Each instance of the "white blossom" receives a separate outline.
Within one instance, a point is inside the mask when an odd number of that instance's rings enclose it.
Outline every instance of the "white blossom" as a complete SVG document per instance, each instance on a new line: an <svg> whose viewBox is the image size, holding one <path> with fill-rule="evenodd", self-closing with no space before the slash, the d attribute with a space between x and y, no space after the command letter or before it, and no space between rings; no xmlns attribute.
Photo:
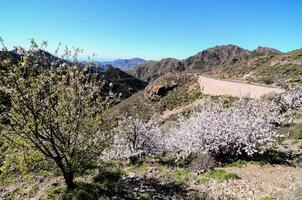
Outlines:
<svg viewBox="0 0 302 200"><path fill-rule="evenodd" d="M109 150L108 149L104 155L108 159L126 159L135 156L145 155L148 156L156 155L162 152L163 145L161 144L162 138L161 132L158 126L151 122L145 122L139 118L129 116L131 117L124 117L119 121L119 125L115 128L114 143Z"/></svg>
<svg viewBox="0 0 302 200"><path fill-rule="evenodd" d="M193 152L209 152L215 154L223 154L236 155L244 153L251 156L256 152L258 152L258 147L270 141L276 132L276 125L280 125L286 123L286 120L277 105L269 101L248 100L242 99L235 105L229 108L225 108L219 103L209 103L201 105L200 110L193 113L189 118L181 117L177 125L169 130L165 135L164 141L167 152L172 155L181 156L187 156Z"/></svg>

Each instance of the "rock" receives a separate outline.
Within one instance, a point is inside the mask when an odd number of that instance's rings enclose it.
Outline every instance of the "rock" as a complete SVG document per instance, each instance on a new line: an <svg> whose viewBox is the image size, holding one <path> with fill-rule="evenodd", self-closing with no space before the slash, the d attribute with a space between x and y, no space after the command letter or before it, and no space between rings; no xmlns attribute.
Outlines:
<svg viewBox="0 0 302 200"><path fill-rule="evenodd" d="M144 97L147 98L154 100L157 96L161 97L165 96L168 92L178 86L179 82L179 76L178 76L174 74L168 74L166 75L161 77L157 79L153 82L148 85L145 89Z"/></svg>
<svg viewBox="0 0 302 200"><path fill-rule="evenodd" d="M162 76L158 78L152 82L145 88L144 93L144 97L147 99L155 100L158 98L166 96L169 92L178 87L193 80L194 76L192 73L184 73L186 72L180 73L176 73L172 72L174 73L169 73Z"/></svg>

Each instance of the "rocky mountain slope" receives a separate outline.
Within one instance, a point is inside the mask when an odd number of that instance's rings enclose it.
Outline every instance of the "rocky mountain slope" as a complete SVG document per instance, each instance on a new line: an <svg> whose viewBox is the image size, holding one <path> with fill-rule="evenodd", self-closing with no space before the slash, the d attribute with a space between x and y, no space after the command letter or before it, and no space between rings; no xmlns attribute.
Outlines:
<svg viewBox="0 0 302 200"><path fill-rule="evenodd" d="M170 72L183 71L185 70L184 64L183 62L173 58L168 58L158 61L147 61L146 63L139 65L136 66L130 70L128 72L132 75L138 78L146 81L150 81L155 79L162 75L166 74Z"/></svg>
<svg viewBox="0 0 302 200"><path fill-rule="evenodd" d="M236 79L242 79L259 82L270 84L274 82L278 83L283 82L296 82L301 83L302 71L302 50L297 50L286 53L283 53L275 49L263 47L259 47L255 50L251 51L234 45L222 45L207 49L195 55L183 60L179 60L171 58L159 60L158 62L154 61L150 61L135 67L129 71L130 74L140 79L147 81L153 80L162 75L171 72L192 71L204 73L221 78Z"/></svg>

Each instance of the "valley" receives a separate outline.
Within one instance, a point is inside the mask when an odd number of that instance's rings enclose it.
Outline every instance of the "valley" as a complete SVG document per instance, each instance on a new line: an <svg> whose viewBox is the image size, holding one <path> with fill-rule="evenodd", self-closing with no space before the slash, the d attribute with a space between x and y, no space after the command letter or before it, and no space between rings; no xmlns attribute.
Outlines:
<svg viewBox="0 0 302 200"><path fill-rule="evenodd" d="M2 0L0 6L0 200L302 200L302 11L302 0L279 1L267 0L239 1L219 0L103 0L99 1L63 0L26 0Z"/></svg>
<svg viewBox="0 0 302 200"><path fill-rule="evenodd" d="M75 171L74 179L75 189L66 189L66 177L62 176L55 163L32 146L25 150L15 146L9 147L7 143L2 143L2 150L0 178L1 182L0 189L3 199L181 199L249 199L252 195L253 199L298 199L301 194L301 166L302 156L301 115L302 97L300 77L301 61L301 50L285 53L268 48L261 48L251 51L232 45L224 45L208 49L185 60L165 59L158 61L149 61L138 65L125 72L112 66L102 71L97 70L93 63L78 63L55 57L45 51L26 52L22 54L15 52L0 52L3 79L2 88L11 87L20 82L4 82L15 78L19 73L14 76L6 73L15 64L21 72L25 69L29 75L19 79L31 87L24 87L22 94L38 91L39 101L27 97L11 98L9 102L4 89L1 98L2 133L6 142L11 136L29 144L33 136L39 139L33 144L40 145L55 156L61 144L59 155L63 158L69 153L63 148L76 148L67 145L63 140L69 141L92 142L76 150L81 156L73 158L80 164L73 167L86 166L81 170ZM31 129L19 127L30 136L29 140L17 134L17 130L9 130L10 118L23 112L20 108L30 111L45 112L41 108L50 104L55 107L45 107L50 110L39 118L44 119L37 124L39 135L32 135ZM81 111L72 105L87 101L89 106L84 106L83 123L78 122L83 137L73 138L76 134L69 134L75 130L71 122L66 123L66 119ZM42 85L50 81L54 85L55 101L48 101L54 96L48 96ZM54 116L62 128L49 127L57 139L48 134L47 124L41 125L46 121L52 122ZM52 80L46 77L57 77L61 79L62 74L70 74L66 80L74 80L72 88L62 77L63 89L56 79ZM103 108L100 120L94 116ZM101 153L93 154L98 147L103 147ZM101 125L102 135L94 125ZM82 96L78 91L87 91L87 95ZM66 157L64 163L75 162ZM65 104L56 104L57 98ZM33 67L35 62L40 63L37 68ZM58 130L68 130L64 135ZM100 139L99 146L93 145ZM17 90L12 95L20 95ZM85 76L89 81L83 82ZM58 111L57 106L65 112ZM38 85L32 84L40 80ZM88 96L90 90L94 92ZM80 89L73 90L74 86ZM29 119L24 115L24 120Z"/></svg>

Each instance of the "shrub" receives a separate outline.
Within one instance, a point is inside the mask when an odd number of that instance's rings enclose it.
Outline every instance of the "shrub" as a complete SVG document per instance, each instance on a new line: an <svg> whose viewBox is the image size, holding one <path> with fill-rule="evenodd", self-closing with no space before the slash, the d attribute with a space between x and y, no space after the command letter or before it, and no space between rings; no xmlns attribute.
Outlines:
<svg viewBox="0 0 302 200"><path fill-rule="evenodd" d="M290 88L285 92L281 94L276 96L273 100L280 106L285 110L294 109L298 109L296 108L302 107L302 88L300 87L293 87L295 88Z"/></svg>
<svg viewBox="0 0 302 200"><path fill-rule="evenodd" d="M260 199L262 200L271 200L273 199L269 196L265 196Z"/></svg>

